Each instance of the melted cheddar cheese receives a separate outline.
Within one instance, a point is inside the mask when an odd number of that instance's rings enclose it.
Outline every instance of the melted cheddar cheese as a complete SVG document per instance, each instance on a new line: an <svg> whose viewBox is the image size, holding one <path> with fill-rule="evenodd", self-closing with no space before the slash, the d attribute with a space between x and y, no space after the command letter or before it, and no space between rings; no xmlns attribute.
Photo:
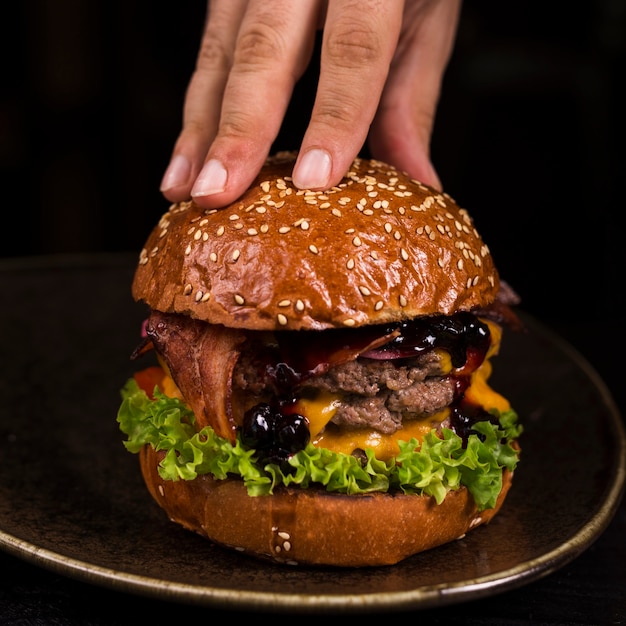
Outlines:
<svg viewBox="0 0 626 626"><path fill-rule="evenodd" d="M449 415L449 408L420 420L411 420L403 424L402 428L392 434L387 435L372 429L360 429L344 431L329 423L335 414L342 401L341 395L323 391L312 397L303 397L296 402L292 410L307 417L312 444L341 453L350 454L356 449L372 448L379 459L384 461L399 454L398 440L408 441L413 438L421 441L428 431L439 426ZM490 359L499 349L502 331L498 325L486 320L482 320L489 326L492 340L491 345L482 364L470 376L470 383L465 392L465 398L474 404L481 406L488 411L494 408L502 412L511 408L508 400L493 390L487 383L492 371ZM159 382L160 389L168 396L182 398L180 391L171 377L166 364L159 358L164 375ZM442 372L445 376L453 370L450 357L446 351L438 350L442 366Z"/></svg>
<svg viewBox="0 0 626 626"><path fill-rule="evenodd" d="M326 392L315 397L299 400L295 407L296 412L306 416L310 423L311 442L316 446L347 454L351 454L356 449L372 448L380 460L387 460L399 453L398 440L408 441L413 438L421 441L427 432L439 426L449 415L449 408L421 420L406 421L400 430L388 435L384 434L372 429L360 429L349 431L343 431L330 425L326 427L335 413L341 401L341 396ZM471 374L469 387L465 390L465 396L471 403L481 406L488 411L494 408L502 412L511 408L508 400L493 390L487 382L492 372L490 357L498 353L502 332L500 327L488 320L481 320L489 326L491 337L491 343L483 363ZM437 350L441 361L443 375L448 374L453 370L449 354L442 350Z"/></svg>

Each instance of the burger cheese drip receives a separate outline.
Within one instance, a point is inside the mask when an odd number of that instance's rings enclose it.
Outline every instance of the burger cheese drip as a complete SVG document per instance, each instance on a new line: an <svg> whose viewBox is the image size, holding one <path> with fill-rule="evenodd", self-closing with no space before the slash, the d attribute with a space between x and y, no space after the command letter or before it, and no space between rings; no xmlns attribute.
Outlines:
<svg viewBox="0 0 626 626"><path fill-rule="evenodd" d="M199 428L209 425L221 436L234 440L237 432L245 446L255 449L263 460L280 463L310 443L337 452L360 455L370 447L381 461L393 458L399 451L398 440L422 439L428 431L451 427L465 442L475 421L496 419L489 411L508 411L509 402L490 388L487 382L491 372L490 357L499 350L501 329L498 323L465 311L448 316L437 315L386 325L373 325L347 330L261 332L233 330L172 314L152 313L146 324L147 339L156 350L165 374L158 385L170 395L184 398L195 413Z"/></svg>
<svg viewBox="0 0 626 626"><path fill-rule="evenodd" d="M348 454L359 454L366 448L374 449L378 458L385 460L398 454L397 440L422 439L426 432L447 426L466 441L474 422L481 420L498 421L489 411L494 408L506 411L509 402L489 388L487 381L491 371L489 357L498 351L501 333L499 325L466 312L448 316L434 316L387 326L373 326L349 331L335 330L319 332L277 333L275 345L267 347L264 359L256 360L253 371L245 352L235 371L235 385L265 395L262 400L246 410L240 432L244 444L255 449L268 461L279 462L311 442L317 446Z"/></svg>

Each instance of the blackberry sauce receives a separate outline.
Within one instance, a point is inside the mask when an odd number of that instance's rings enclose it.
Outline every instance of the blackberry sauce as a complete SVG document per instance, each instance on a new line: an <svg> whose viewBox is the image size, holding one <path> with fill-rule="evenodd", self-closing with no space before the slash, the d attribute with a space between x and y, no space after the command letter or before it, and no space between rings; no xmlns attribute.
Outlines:
<svg viewBox="0 0 626 626"><path fill-rule="evenodd" d="M466 442L474 424L479 421L489 420L496 423L497 419L480 406L469 402L465 397L471 375L483 362L491 342L489 327L472 313L460 312L450 316L436 316L387 325L369 326L348 330L306 331L295 333L279 333L280 361L266 364L266 372L278 392L273 404L262 403L252 407L245 415L240 432L243 445L255 449L264 463L273 462L285 467L287 458L307 446L310 439L307 417L295 413L290 407L295 403L297 387L305 380L328 369L338 362L338 354L355 351L362 358L386 360L402 365L404 359L415 357L435 349L445 350L450 356L453 369L448 376L454 380L455 388L454 400L450 406L450 427ZM366 348L379 337L392 337L381 346L362 352L359 348Z"/></svg>

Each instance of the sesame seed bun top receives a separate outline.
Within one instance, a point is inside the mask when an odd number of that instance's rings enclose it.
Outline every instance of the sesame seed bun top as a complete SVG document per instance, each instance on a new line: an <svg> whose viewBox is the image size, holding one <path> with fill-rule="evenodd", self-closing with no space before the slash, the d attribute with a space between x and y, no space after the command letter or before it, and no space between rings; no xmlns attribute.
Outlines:
<svg viewBox="0 0 626 626"><path fill-rule="evenodd" d="M155 310L180 313L212 323L253 330L302 329L360 326L488 306L495 300L500 281L490 253L469 216L451 198L376 160L356 159L340 184L324 192L302 191L292 185L290 176L295 160L295 153L282 153L270 158L243 197L222 210L205 210L190 201L172 205L153 230L141 252L132 287L133 296Z"/></svg>

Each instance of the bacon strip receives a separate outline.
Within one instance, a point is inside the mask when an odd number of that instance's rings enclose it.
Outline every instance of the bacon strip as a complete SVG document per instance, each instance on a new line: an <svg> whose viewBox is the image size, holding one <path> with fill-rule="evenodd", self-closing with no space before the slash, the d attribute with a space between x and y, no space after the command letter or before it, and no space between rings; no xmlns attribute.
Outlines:
<svg viewBox="0 0 626 626"><path fill-rule="evenodd" d="M285 362L293 369L300 381L323 374L333 367L355 360L362 355L389 342L400 334L397 330L389 330L383 326L369 326L351 330L335 329L320 331L300 331L282 334L279 338L281 355Z"/></svg>
<svg viewBox="0 0 626 626"><path fill-rule="evenodd" d="M183 316L152 311L146 325L146 332L157 351L165 361L176 384L195 415L199 429L210 425L216 433L234 443L236 431L236 426L232 413L232 372L240 354L240 347L245 339L245 333L239 330L227 328L221 325L212 325Z"/></svg>

